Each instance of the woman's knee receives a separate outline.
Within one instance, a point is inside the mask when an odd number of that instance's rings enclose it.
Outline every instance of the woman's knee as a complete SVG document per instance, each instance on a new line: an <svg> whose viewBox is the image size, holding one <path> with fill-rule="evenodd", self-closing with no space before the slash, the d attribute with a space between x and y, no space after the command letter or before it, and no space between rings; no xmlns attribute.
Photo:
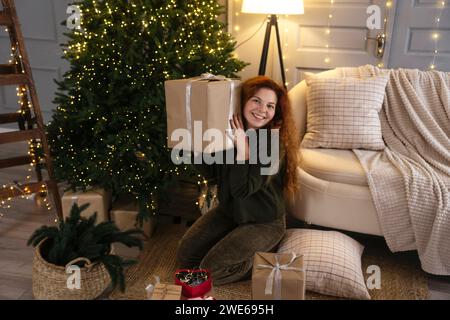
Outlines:
<svg viewBox="0 0 450 320"><path fill-rule="evenodd" d="M218 285L221 285L238 281L242 280L247 278L252 268L252 263L251 259L246 259L239 261L233 261L235 262L220 260L213 260L208 254L202 261L200 265L201 268L204 268L209 270L212 276L213 282Z"/></svg>
<svg viewBox="0 0 450 320"><path fill-rule="evenodd" d="M186 235L180 239L180 240L178 244L177 252L176 256L178 264L183 268L188 268L192 267L195 262L195 258L193 253L192 250L192 240Z"/></svg>

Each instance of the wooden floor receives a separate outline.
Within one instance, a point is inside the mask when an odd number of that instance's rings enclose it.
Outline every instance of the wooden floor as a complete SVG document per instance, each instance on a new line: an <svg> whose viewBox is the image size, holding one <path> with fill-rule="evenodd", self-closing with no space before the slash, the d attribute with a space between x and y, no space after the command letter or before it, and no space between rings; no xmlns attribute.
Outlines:
<svg viewBox="0 0 450 320"><path fill-rule="evenodd" d="M33 231L42 225L49 225L54 223L55 215L54 211L48 211L41 203L41 201L33 199L28 200L22 199L17 199L12 201L12 208L4 210L0 208L0 214L4 214L0 219L0 299L33 299L31 284L33 249L25 244ZM439 277L429 276L430 299L450 300L450 277ZM27 172L28 166L5 169L0 169L0 186L16 180L24 183ZM21 154L18 150L25 150L26 145L0 145L0 159ZM124 255L128 255L125 251Z"/></svg>

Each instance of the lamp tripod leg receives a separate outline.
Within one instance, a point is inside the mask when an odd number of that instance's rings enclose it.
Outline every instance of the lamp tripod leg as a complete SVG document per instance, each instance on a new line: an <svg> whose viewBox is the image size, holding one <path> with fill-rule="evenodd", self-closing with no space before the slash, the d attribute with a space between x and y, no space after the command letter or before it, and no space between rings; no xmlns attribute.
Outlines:
<svg viewBox="0 0 450 320"><path fill-rule="evenodd" d="M267 21L265 36L264 41L259 69L258 75L265 75L266 66L267 62L267 58L269 49L271 32L272 22L272 17L271 20Z"/></svg>
<svg viewBox="0 0 450 320"><path fill-rule="evenodd" d="M279 32L278 22L276 18L275 19L275 23L276 35L278 50L279 61L281 70L282 80L284 88L286 89L286 78L283 60L280 37Z"/></svg>

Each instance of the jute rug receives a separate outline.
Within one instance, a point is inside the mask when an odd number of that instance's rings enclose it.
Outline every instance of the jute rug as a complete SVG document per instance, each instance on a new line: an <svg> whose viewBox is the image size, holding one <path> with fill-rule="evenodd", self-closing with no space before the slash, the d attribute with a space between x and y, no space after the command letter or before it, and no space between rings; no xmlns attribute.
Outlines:
<svg viewBox="0 0 450 320"><path fill-rule="evenodd" d="M379 265L382 271L381 288L368 291L374 300L416 300L426 299L428 295L428 289L426 275L420 268L417 256L412 252L407 253L393 254L385 247L378 245L368 245L364 243L366 247L362 260L363 272L370 265ZM157 227L156 232L146 244L144 249L141 253L138 264L131 266L126 273L126 290L123 294L118 290L111 292L110 299L128 299L139 300L146 299L145 287L152 281L154 275L158 275L162 282L172 284L174 280L173 275L176 269L176 253L178 242L186 230L186 226L178 225L165 225ZM212 294L217 300L251 300L251 280L220 286L214 286ZM306 300L328 300L337 298L318 294L306 291ZM365 274L366 280L371 274Z"/></svg>

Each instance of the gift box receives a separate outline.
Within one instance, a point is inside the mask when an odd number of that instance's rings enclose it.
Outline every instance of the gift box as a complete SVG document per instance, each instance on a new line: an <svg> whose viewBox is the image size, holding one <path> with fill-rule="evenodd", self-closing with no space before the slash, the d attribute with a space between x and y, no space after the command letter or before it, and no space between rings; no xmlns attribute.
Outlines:
<svg viewBox="0 0 450 320"><path fill-rule="evenodd" d="M91 216L94 212L97 212L97 216L96 223L104 222L109 220L109 212L111 200L111 193L101 188L93 188L83 192L83 191L74 192L70 191L65 192L61 200L62 202L63 217L65 218L69 216L72 207L75 203L79 206L88 203L90 204L88 208L81 213L81 216L87 218Z"/></svg>
<svg viewBox="0 0 450 320"><path fill-rule="evenodd" d="M184 297L189 298L194 298L203 296L207 293L211 291L212 287L212 280L210 272L206 269L178 269L175 273L175 284L182 286L182 293Z"/></svg>
<svg viewBox="0 0 450 320"><path fill-rule="evenodd" d="M203 296L201 297L189 298L186 300L217 300L214 297L210 296Z"/></svg>
<svg viewBox="0 0 450 320"><path fill-rule="evenodd" d="M124 231L137 228L143 231L145 237L150 238L153 234L156 227L156 221L155 217L151 217L143 221L143 225L141 227L137 222L137 217L139 210L139 206L137 201L131 197L119 197L117 201L115 201L111 210L111 220L114 221L119 230Z"/></svg>
<svg viewBox="0 0 450 320"><path fill-rule="evenodd" d="M178 285L174 285L159 283L158 283L154 285L153 294L152 292L151 300L180 300L181 297L182 287Z"/></svg>
<svg viewBox="0 0 450 320"><path fill-rule="evenodd" d="M254 257L254 261L252 273L252 300L304 300L305 296L306 274L303 265L303 257L292 254L285 254L256 252Z"/></svg>
<svg viewBox="0 0 450 320"><path fill-rule="evenodd" d="M188 79L169 80L165 82L165 89L167 120L168 147L183 150L199 152L211 153L233 148L233 142L230 137L231 129L229 121L234 113L240 112L240 81L226 78L222 76L216 76L209 74L202 74L202 76ZM188 138L181 138L177 133L181 132L188 133ZM183 129L183 130L175 132L176 129ZM217 129L212 131L207 129ZM171 135L174 134L173 140Z"/></svg>

